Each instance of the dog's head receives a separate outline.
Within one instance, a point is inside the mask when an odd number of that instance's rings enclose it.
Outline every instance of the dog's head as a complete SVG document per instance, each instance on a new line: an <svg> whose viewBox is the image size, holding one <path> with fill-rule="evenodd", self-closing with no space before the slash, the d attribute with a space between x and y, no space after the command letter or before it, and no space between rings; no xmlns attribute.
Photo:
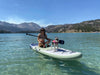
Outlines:
<svg viewBox="0 0 100 75"><path fill-rule="evenodd" d="M55 37L55 39L58 43L59 40L58 37Z"/></svg>

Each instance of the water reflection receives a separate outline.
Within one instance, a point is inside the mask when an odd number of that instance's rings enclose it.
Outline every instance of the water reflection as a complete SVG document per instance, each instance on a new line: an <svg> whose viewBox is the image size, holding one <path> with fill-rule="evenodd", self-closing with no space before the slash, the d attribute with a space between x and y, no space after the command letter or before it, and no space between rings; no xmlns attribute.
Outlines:
<svg viewBox="0 0 100 75"><path fill-rule="evenodd" d="M53 59L54 62L56 62L52 64L54 65L55 64L58 69L60 69L63 74L65 74L65 73L69 75L100 75L100 74L96 73L94 70L94 68L90 68L83 63L79 61L75 60L64 61L56 60L58 59ZM50 62L49 64L51 64Z"/></svg>
<svg viewBox="0 0 100 75"><path fill-rule="evenodd" d="M67 60L67 61L63 61L46 56L45 56L36 52L39 56L41 58L41 60L44 60L44 62L41 63L42 64L42 66L44 66L42 67L43 70L43 67L45 67L48 66L48 64L54 67L56 70L55 70L55 73L56 71L58 72L59 71L61 72L61 74L65 74L65 75L68 74L68 75L100 75L100 74L99 74L95 72L96 70L95 68L90 68L90 67L88 67L87 65L86 66L84 62L81 62L77 60ZM59 73L56 73L57 75L60 75ZM45 60L48 60L48 61L45 61ZM44 63L43 65L42 63ZM44 64L45 64L45 65ZM55 67L54 66L55 66Z"/></svg>

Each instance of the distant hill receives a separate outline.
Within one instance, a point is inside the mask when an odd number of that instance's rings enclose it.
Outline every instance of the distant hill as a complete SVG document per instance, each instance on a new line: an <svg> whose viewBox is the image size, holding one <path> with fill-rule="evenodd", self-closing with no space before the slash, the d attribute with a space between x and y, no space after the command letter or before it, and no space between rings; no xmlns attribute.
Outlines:
<svg viewBox="0 0 100 75"><path fill-rule="evenodd" d="M54 32L58 33L67 32L100 32L100 19L98 19L96 20L85 21L83 22L74 24L70 24L58 25L50 25L46 27L46 31L49 32Z"/></svg>
<svg viewBox="0 0 100 75"><path fill-rule="evenodd" d="M70 32L68 33L75 32L100 32L100 19L96 19L96 20L85 21L80 23L73 24L69 24L57 25L50 25L46 27L45 28L47 32L54 33L63 33ZM39 32L39 31L41 27L37 24L32 22L28 23L24 22L26 23L16 24L14 24L6 22L4 22L0 21L0 33L4 33L17 32L24 32L22 33L29 32Z"/></svg>
<svg viewBox="0 0 100 75"><path fill-rule="evenodd" d="M1 31L6 32L19 32L32 31L38 31L41 27L37 24L32 22L28 23L14 24L6 22L4 22L0 21L0 32L3 32Z"/></svg>

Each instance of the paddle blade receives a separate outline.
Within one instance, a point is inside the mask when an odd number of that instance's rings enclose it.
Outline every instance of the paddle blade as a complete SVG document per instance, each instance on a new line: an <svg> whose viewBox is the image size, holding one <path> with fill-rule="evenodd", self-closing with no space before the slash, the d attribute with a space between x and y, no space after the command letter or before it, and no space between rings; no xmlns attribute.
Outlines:
<svg viewBox="0 0 100 75"><path fill-rule="evenodd" d="M63 40L59 40L59 44L64 44L64 41Z"/></svg>
<svg viewBox="0 0 100 75"><path fill-rule="evenodd" d="M25 34L28 35L28 33Z"/></svg>

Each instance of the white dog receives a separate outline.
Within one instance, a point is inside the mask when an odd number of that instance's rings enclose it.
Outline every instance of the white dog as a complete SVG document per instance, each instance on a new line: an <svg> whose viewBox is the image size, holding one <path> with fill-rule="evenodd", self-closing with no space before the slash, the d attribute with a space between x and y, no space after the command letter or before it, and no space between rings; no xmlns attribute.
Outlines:
<svg viewBox="0 0 100 75"><path fill-rule="evenodd" d="M56 46L58 50L58 44L59 40L56 36L55 38L56 39L52 41L52 47L53 45L55 50L56 50Z"/></svg>

